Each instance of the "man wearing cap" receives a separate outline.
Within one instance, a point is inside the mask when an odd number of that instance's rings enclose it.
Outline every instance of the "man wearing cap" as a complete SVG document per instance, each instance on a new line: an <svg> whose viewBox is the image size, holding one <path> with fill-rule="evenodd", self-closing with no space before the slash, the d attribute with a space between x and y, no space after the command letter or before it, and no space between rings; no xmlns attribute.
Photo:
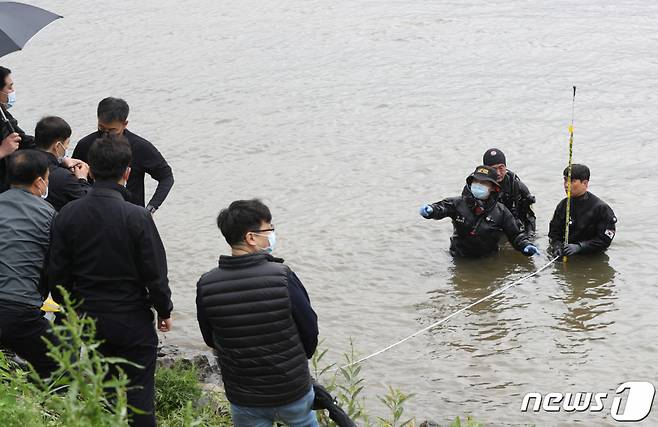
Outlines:
<svg viewBox="0 0 658 427"><path fill-rule="evenodd" d="M491 148L486 151L483 156L483 165L493 167L497 173L497 181L500 187L500 191L497 200L507 207L514 217L520 230L530 236L533 235L536 229L536 218L531 206L535 202L535 198L530 192L528 188L515 173L506 168L506 158L503 152L496 148ZM468 188L464 188L464 195L468 192Z"/></svg>
<svg viewBox="0 0 658 427"><path fill-rule="evenodd" d="M617 218L609 205L587 190L591 172L587 166L580 164L573 164L571 178L571 194L569 232L569 242L564 242L567 197L562 200L557 206L549 227L549 235L551 252L556 256L562 255L569 256L580 254L598 253L606 250L610 245L615 235ZM565 193L567 190L568 167L563 170Z"/></svg>
<svg viewBox="0 0 658 427"><path fill-rule="evenodd" d="M420 210L420 215L427 219L442 219L449 216L452 220L454 232L451 238L450 253L456 257L475 257L488 255L498 251L498 244L501 233L505 234L514 248L528 257L539 253L538 249L528 241L527 236L521 232L512 214L502 203L498 202L498 196L500 189L497 170L491 167L483 165L477 167L473 173L466 179L467 187L467 193L457 197L448 198L436 203L423 205Z"/></svg>

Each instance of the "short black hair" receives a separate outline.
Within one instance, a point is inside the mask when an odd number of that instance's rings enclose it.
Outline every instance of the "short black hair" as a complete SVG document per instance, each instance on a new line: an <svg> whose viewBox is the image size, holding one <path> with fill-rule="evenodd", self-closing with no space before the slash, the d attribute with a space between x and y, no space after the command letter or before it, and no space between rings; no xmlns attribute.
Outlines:
<svg viewBox="0 0 658 427"><path fill-rule="evenodd" d="M48 149L57 141L64 141L70 137L72 132L68 123L62 118L55 116L49 116L41 118L35 127L34 142L37 147L43 149Z"/></svg>
<svg viewBox="0 0 658 427"><path fill-rule="evenodd" d="M580 164L572 164L572 168L571 179L574 180L579 180L583 181L588 180L589 182L590 176L590 170L587 166ZM564 178L568 177L568 167L564 169L563 174Z"/></svg>
<svg viewBox="0 0 658 427"><path fill-rule="evenodd" d="M99 102L97 110L97 118L102 122L107 124L117 121L124 123L127 120L129 112L129 107L126 101L120 98L108 97Z"/></svg>
<svg viewBox="0 0 658 427"><path fill-rule="evenodd" d="M231 203L228 208L222 209L217 218L217 224L228 244L232 246L243 241L246 233L250 231L254 231L259 229L262 222L271 222L272 218L269 208L258 199L252 199L250 200L238 200Z"/></svg>
<svg viewBox="0 0 658 427"><path fill-rule="evenodd" d="M88 154L90 170L95 180L100 181L104 180L117 181L121 178L132 159L132 152L128 141L123 135L106 135L93 142Z"/></svg>
<svg viewBox="0 0 658 427"><path fill-rule="evenodd" d="M5 67L1 66L0 67L0 79L1 85L0 90L4 89L6 85L6 78L11 74L11 70Z"/></svg>
<svg viewBox="0 0 658 427"><path fill-rule="evenodd" d="M8 180L10 185L30 185L39 177L45 178L49 165L47 156L43 152L32 149L15 151L8 159Z"/></svg>

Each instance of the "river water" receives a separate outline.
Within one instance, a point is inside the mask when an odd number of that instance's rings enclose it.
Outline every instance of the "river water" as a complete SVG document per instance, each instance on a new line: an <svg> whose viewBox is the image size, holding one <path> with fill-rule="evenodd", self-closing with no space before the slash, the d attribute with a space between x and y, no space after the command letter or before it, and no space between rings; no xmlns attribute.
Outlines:
<svg viewBox="0 0 658 427"><path fill-rule="evenodd" d="M555 264L533 278L364 364L368 404L378 415L382 405L374 398L389 384L415 394L406 407L408 414L447 423L457 415L471 414L491 425L614 425L608 408L600 413L521 413L521 398L526 392L612 392L622 381L658 381L655 365L658 336L655 310L658 300L654 264L658 258L655 137L658 126L658 4L645 1L411 1L179 1L33 2L66 16L37 35L24 50L0 61L13 70L19 100L14 112L26 130L45 114L59 114L72 124L74 141L95 129L95 106L103 96L125 97L131 106L130 129L154 142L173 166L177 184L155 218L167 248L177 328L163 340L190 348L204 349L195 321L194 294L196 279L228 251L214 223L217 212L235 199L260 197L272 208L280 242L277 251L304 281L320 320L320 329L331 362L340 362L352 336L360 355L369 354L437 320L547 263L547 256L528 260L507 246L493 259L456 263L447 252L451 223L421 220L418 205L460 193L463 182L490 146L506 152L509 168L518 173L537 197L538 243L545 249L548 221L563 194L561 172L566 162L572 85L577 85L574 159L592 167L591 191L610 203L619 218L617 236L606 256ZM658 425L656 410L643 423Z"/></svg>

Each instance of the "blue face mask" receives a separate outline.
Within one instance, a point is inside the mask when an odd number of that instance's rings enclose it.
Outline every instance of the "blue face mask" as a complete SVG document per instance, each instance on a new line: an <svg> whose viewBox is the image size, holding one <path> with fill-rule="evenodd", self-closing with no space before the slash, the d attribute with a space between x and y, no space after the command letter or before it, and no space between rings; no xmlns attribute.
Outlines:
<svg viewBox="0 0 658 427"><path fill-rule="evenodd" d="M15 90L7 94L8 98L7 105L6 103L6 108L9 109L13 107L15 105L16 101L16 92Z"/></svg>
<svg viewBox="0 0 658 427"><path fill-rule="evenodd" d="M267 236L269 244L269 246L265 248L258 248L263 252L268 254L272 253L276 245L276 232L272 230ZM263 235L261 234L256 234L259 235Z"/></svg>
<svg viewBox="0 0 658 427"><path fill-rule="evenodd" d="M470 187L471 192L475 198L482 200L486 200L489 196L490 192L489 188L485 185L478 183L472 183Z"/></svg>

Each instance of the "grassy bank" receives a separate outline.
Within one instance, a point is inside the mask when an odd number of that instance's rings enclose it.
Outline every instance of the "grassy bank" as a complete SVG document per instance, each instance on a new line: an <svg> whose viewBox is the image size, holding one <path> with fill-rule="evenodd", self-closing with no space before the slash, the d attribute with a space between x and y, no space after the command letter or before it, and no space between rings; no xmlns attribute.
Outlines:
<svg viewBox="0 0 658 427"><path fill-rule="evenodd" d="M42 381L31 368L22 368L11 361L0 351L0 424L4 426L37 427L128 427L128 408L126 400L127 379L120 368L128 362L114 358L106 358L97 351L98 343L95 339L95 325L92 319L78 317L67 300L63 323L52 328L60 344L56 346L49 343L49 355L58 362L59 368L48 381ZM156 373L156 414L158 425L163 427L232 426L228 403L221 388L201 383L198 370L190 361L178 360L170 367L159 367ZM312 361L313 375L333 393L338 403L359 426L398 427L419 425L414 417L405 416L404 403L413 396L390 386L384 396L377 397L388 410L388 414L374 414L366 409L365 392L367 385L358 364L336 370L334 365L323 366L323 359L328 351L319 349ZM469 418L463 421L457 418L452 426L478 427L482 425ZM334 426L324 411L317 411L318 419L321 426ZM345 357L346 365L357 358L353 348ZM109 377L108 372L119 372L119 376Z"/></svg>

